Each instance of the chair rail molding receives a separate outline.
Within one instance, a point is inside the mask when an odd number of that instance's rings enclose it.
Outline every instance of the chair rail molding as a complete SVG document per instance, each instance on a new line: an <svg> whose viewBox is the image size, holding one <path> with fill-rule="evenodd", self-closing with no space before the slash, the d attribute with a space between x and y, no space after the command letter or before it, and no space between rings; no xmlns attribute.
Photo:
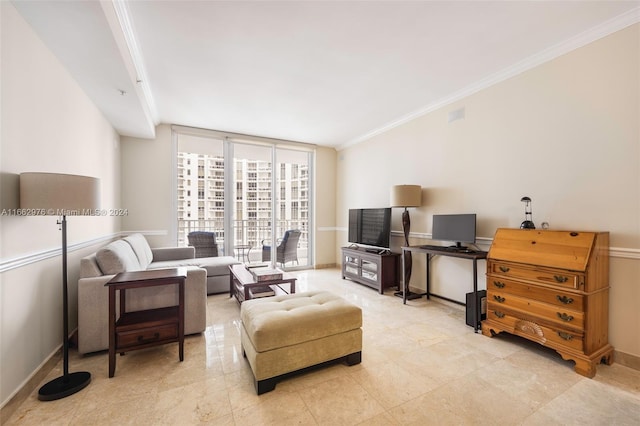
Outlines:
<svg viewBox="0 0 640 426"><path fill-rule="evenodd" d="M45 249L10 258L0 259L0 274L10 270L20 268L31 264L62 255L62 247ZM75 243L68 244L68 253L83 249L94 245L103 243L135 233L141 233L145 235L167 235L167 230L160 230L156 231L151 230L147 231L123 231Z"/></svg>

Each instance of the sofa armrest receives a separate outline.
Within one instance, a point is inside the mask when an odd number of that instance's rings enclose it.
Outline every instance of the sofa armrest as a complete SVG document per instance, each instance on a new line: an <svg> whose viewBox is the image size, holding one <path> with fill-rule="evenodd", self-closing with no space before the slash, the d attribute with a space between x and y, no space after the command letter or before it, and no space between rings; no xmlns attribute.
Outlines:
<svg viewBox="0 0 640 426"><path fill-rule="evenodd" d="M82 354L102 350L108 347L109 342L108 337L108 288L104 285L111 280L115 275L107 275L103 276L86 278L81 278L78 282L78 351ZM120 300L117 298L116 303Z"/></svg>
<svg viewBox="0 0 640 426"><path fill-rule="evenodd" d="M195 258L195 247L165 247L163 248L152 248L153 262L172 260L191 259Z"/></svg>

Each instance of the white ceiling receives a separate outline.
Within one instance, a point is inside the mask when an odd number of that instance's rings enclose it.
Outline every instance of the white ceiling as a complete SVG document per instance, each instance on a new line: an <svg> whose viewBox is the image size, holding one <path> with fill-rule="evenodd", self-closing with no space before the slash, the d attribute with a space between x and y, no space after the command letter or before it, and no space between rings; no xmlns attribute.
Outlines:
<svg viewBox="0 0 640 426"><path fill-rule="evenodd" d="M640 1L198 1L21 1L12 2L84 89L122 136L153 137L155 123L168 123L340 147L347 146L518 73L627 26L640 21Z"/></svg>

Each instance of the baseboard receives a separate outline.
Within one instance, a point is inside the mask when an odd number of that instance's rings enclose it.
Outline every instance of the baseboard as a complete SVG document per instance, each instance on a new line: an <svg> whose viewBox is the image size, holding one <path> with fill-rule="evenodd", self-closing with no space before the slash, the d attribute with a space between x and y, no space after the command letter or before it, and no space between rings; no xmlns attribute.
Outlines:
<svg viewBox="0 0 640 426"><path fill-rule="evenodd" d="M62 350L59 349L43 363L15 394L7 401L5 405L0 408L0 424L6 424L8 420L15 412L22 403L26 401L31 394L42 382L62 359Z"/></svg>
<svg viewBox="0 0 640 426"><path fill-rule="evenodd" d="M332 263L330 264L318 264L314 265L314 269L328 269L337 268L336 263Z"/></svg>
<svg viewBox="0 0 640 426"><path fill-rule="evenodd" d="M50 357L41 364L19 390L10 398L6 402L0 409L0 425L5 424L15 411L42 382L53 369L62 359L62 344ZM78 331L76 327L71 333L69 337L69 347L76 349L78 340Z"/></svg>
<svg viewBox="0 0 640 426"><path fill-rule="evenodd" d="M629 368L640 371L640 356L637 356L614 350L614 362Z"/></svg>

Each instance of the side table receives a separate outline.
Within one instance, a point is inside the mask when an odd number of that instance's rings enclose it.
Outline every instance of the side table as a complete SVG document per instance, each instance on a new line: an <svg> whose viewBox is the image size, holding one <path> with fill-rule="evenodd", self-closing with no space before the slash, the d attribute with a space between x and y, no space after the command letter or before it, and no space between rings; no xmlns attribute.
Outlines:
<svg viewBox="0 0 640 426"><path fill-rule="evenodd" d="M247 263L250 261L250 257L249 257L252 246L250 245L236 245L234 248L236 252L236 258L240 261Z"/></svg>
<svg viewBox="0 0 640 426"><path fill-rule="evenodd" d="M184 356L184 285L186 278L186 270L182 268L156 270L127 272L118 274L104 285L109 288L109 377L113 377L115 372L115 355L118 351L122 356L127 351L135 350L178 341L179 347L179 359L182 363ZM126 292L130 289L166 285L178 285L178 305L174 306L130 312L126 312ZM116 291L119 291L120 315L116 319Z"/></svg>

